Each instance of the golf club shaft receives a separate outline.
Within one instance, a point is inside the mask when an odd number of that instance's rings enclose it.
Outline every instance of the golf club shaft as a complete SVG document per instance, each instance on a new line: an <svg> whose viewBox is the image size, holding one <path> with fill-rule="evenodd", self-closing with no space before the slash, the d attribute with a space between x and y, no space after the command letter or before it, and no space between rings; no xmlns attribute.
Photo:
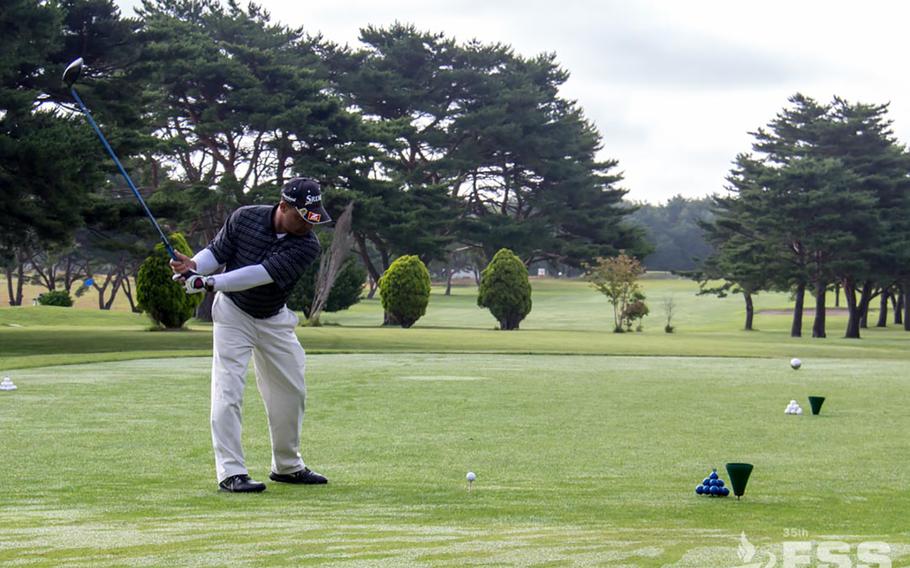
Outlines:
<svg viewBox="0 0 910 568"><path fill-rule="evenodd" d="M172 246L142 197L138 190L123 166L93 118L90 112L84 104L73 86L69 90L76 101L92 127L102 142L106 150L112 158L121 174L126 181L131 190L142 206L146 214L158 233L162 242L170 257L174 260L178 259Z"/></svg>

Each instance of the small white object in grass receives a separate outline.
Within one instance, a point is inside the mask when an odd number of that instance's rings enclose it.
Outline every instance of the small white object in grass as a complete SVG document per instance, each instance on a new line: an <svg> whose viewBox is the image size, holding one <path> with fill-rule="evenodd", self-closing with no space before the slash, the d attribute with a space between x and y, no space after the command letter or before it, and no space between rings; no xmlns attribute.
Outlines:
<svg viewBox="0 0 910 568"><path fill-rule="evenodd" d="M801 364L801 360L797 358L793 358L790 362L791 367L796 370L800 368L802 363Z"/></svg>
<svg viewBox="0 0 910 568"><path fill-rule="evenodd" d="M3 378L0 382L0 390L9 391L16 390L17 387L8 376Z"/></svg>
<svg viewBox="0 0 910 568"><path fill-rule="evenodd" d="M802 408L797 408L795 412L798 415L802 415L803 413L803 412Z"/></svg>
<svg viewBox="0 0 910 568"><path fill-rule="evenodd" d="M468 482L472 482L476 480L476 474L473 472L469 471L466 476L466 478Z"/></svg>

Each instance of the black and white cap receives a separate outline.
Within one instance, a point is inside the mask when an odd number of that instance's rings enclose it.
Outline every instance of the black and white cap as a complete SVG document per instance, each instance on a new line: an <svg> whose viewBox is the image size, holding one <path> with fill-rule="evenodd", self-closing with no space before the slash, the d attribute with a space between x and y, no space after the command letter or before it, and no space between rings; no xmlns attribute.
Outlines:
<svg viewBox="0 0 910 568"><path fill-rule="evenodd" d="M296 208L305 221L315 225L331 222L331 218L323 206L320 186L318 182L310 178L298 177L290 180L282 187L281 198Z"/></svg>

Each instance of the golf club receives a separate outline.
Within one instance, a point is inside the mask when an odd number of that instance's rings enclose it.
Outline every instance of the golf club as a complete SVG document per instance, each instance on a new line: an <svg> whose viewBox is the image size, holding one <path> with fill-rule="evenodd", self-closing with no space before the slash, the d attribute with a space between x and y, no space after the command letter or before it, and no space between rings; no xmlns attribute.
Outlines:
<svg viewBox="0 0 910 568"><path fill-rule="evenodd" d="M178 259L171 244L133 182L87 108L75 89L74 84L81 74L83 67L83 60L81 56L69 64L63 74L63 80L70 89L71 94L92 127L98 136L123 177L143 208L147 216L158 233L163 244L170 257L174 260ZM185 278L193 275L193 272L189 271L181 275Z"/></svg>

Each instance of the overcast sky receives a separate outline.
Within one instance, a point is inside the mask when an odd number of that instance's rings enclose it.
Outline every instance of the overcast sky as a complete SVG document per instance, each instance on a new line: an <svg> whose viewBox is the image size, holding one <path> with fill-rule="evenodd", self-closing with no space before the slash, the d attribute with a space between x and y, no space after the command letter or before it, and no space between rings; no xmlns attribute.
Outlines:
<svg viewBox="0 0 910 568"><path fill-rule="evenodd" d="M357 45L358 30L368 24L383 26L398 20L463 41L472 39L510 44L525 57L550 51L571 75L561 94L578 102L603 136L603 158L618 158L629 198L659 203L676 194L695 197L723 191L724 178L736 153L750 150L750 131L769 122L787 103L787 97L799 91L826 103L834 95L869 103L890 102L895 133L902 143L910 142L910 81L906 64L907 42L900 39L910 21L910 4L880 1L761 0L750 2L707 0L564 0L560 1L430 0L261 0L275 20L321 34L332 41ZM138 0L118 0L127 16Z"/></svg>

